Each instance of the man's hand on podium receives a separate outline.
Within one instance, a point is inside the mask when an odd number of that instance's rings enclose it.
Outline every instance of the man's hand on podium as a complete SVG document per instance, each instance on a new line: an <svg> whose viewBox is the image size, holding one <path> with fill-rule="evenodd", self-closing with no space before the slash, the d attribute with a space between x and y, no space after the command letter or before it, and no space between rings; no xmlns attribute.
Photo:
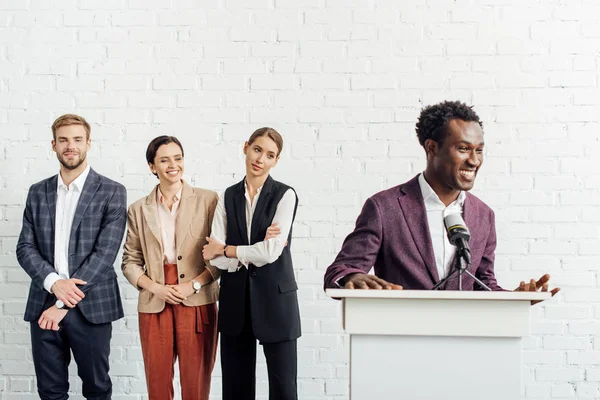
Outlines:
<svg viewBox="0 0 600 400"><path fill-rule="evenodd" d="M545 273L537 282L535 279L531 279L529 283L524 282L526 281L521 281L520 285L513 291L535 291L548 292L548 283L550 279L550 275ZM553 296L561 290L557 287L550 291L551 295ZM541 301L532 301L531 304L533 305Z"/></svg>
<svg viewBox="0 0 600 400"><path fill-rule="evenodd" d="M401 290L404 288L401 286L396 284L390 283L374 275L358 273L348 274L344 279L345 279L344 289L361 289L384 290Z"/></svg>

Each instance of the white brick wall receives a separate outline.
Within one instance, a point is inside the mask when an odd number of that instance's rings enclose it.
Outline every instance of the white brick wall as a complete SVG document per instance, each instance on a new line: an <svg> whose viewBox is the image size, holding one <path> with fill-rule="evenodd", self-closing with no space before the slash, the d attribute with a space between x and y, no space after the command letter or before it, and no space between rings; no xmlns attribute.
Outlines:
<svg viewBox="0 0 600 400"><path fill-rule="evenodd" d="M365 198L379 190L401 183L424 168L424 156L413 131L420 106L444 99L460 99L475 105L485 124L487 160L474 191L496 209L498 220L498 276L504 287L515 287L519 280L551 272L564 291L557 299L532 309L533 335L524 341L524 399L600 399L600 225L600 141L599 30L600 7L590 0L551 1L519 0L170 0L68 0L57 2L38 0L2 0L0 6L0 399L37 399L27 324L22 321L28 278L16 263L15 248L27 187L59 169L50 149L50 124L60 113L81 113L93 124L91 166L128 187L130 203L148 192L156 181L143 162L147 141L159 134L176 134L187 148L187 176L193 184L221 191L242 177L241 143L257 126L272 125L287 139L283 155L274 175L297 188L301 201L295 228L294 258L298 277L304 335L299 342L299 398L310 400L343 399L348 396L348 341L341 331L339 305L322 293L322 275L351 228ZM116 400L142 400L145 390L135 310L136 292L121 278L126 317L115 324L112 361ZM266 372L262 358L258 370L260 399L266 399ZM220 398L220 368L216 366L212 398ZM72 389L81 392L73 365Z"/></svg>

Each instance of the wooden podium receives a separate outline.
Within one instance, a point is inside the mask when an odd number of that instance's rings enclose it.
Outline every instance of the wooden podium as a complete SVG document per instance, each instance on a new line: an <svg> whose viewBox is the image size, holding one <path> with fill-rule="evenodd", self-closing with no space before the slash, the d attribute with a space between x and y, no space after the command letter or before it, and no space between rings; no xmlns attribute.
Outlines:
<svg viewBox="0 0 600 400"><path fill-rule="evenodd" d="M545 300L551 297L550 293L534 292L428 291L394 290L359 290L329 289L325 292L333 298L340 298L343 302L343 327L350 336L350 400L519 400L522 396L521 374L522 370L521 338L529 334L529 314L532 300Z"/></svg>

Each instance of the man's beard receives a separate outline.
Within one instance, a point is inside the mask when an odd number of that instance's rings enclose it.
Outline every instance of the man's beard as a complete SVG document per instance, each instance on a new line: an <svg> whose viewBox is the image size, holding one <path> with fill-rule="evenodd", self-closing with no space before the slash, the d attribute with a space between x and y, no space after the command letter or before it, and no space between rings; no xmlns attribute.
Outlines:
<svg viewBox="0 0 600 400"><path fill-rule="evenodd" d="M78 168L86 159L85 153L84 155L79 157L78 161L77 161L73 164L68 164L68 162L64 160L59 156L57 156L58 159L62 166L69 170L74 170Z"/></svg>

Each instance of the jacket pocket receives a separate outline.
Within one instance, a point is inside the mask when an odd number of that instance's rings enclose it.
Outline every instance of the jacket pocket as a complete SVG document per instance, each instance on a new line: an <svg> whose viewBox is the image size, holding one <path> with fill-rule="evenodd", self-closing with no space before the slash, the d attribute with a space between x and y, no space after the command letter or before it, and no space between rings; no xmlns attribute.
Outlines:
<svg viewBox="0 0 600 400"><path fill-rule="evenodd" d="M189 227L191 236L197 239L205 239L207 235L208 230L206 228L206 222L207 224L206 218L200 217L195 217L191 219Z"/></svg>
<svg viewBox="0 0 600 400"><path fill-rule="evenodd" d="M280 282L278 285L279 291L281 294L293 291L296 291L298 288L297 283L294 281L288 281L284 282Z"/></svg>

